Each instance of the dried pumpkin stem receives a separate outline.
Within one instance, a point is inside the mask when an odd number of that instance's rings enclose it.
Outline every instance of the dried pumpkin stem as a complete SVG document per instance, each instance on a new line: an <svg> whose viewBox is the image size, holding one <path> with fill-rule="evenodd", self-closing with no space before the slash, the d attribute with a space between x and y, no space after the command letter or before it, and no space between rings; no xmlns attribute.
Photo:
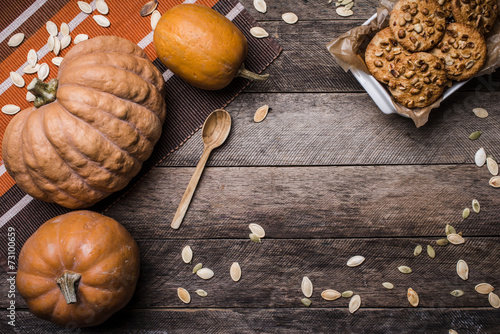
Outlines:
<svg viewBox="0 0 500 334"><path fill-rule="evenodd" d="M35 78L27 87L28 91L35 95L34 107L39 107L45 104L52 102L56 99L56 93L58 85L58 79L52 79L46 83L37 78Z"/></svg>
<svg viewBox="0 0 500 334"><path fill-rule="evenodd" d="M250 71L246 69L245 70L244 64L242 64L236 76L238 77L242 77L246 79L252 80L263 81L267 80L269 76L269 74L267 74L261 75Z"/></svg>
<svg viewBox="0 0 500 334"><path fill-rule="evenodd" d="M67 304L72 304L77 302L76 294L77 288L77 284L81 277L81 275L77 273L70 271L65 271L56 281L60 288L61 292L66 300Z"/></svg>

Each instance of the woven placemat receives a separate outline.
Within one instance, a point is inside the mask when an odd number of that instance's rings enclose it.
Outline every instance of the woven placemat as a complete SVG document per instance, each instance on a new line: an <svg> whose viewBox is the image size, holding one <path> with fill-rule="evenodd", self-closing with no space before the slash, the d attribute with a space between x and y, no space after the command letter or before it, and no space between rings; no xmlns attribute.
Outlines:
<svg viewBox="0 0 500 334"><path fill-rule="evenodd" d="M105 0L111 10L107 16L111 23L110 27L104 28L97 25L92 16L100 13L96 11L89 15L81 12L76 1L52 0L20 0L4 3L0 23L0 107L7 104L16 104L22 109L32 106L26 99L27 87L19 88L13 85L9 75L11 70L21 74L28 84L37 74L24 74L22 70L27 64L27 54L30 49L34 49L38 56L38 63L47 63L51 71L46 81L57 76L57 67L50 61L55 56L53 52L49 52L46 45L49 35L44 24L50 20L59 27L63 21L69 24L72 38L80 34L87 34L90 38L101 35L114 35L126 38L136 43L142 48L165 77L167 113L162 135L151 157L145 162L141 171L125 189L112 195L89 209L102 213L138 182L153 168L197 131L202 125L205 119L213 110L225 107L249 84L248 80L237 78L226 88L218 91L203 91L188 85L170 72L156 57L152 41L153 35L151 30L150 17L140 17L139 12L145 1ZM24 242L47 220L70 211L58 205L38 201L20 190L6 171L3 162L0 166L0 234L4 240L0 241L0 264L8 272L15 272L17 267L15 261ZM157 10L163 13L172 7L181 3L200 3L211 7L233 21L246 36L249 44L248 56L244 66L253 72L260 73L281 53L281 47L273 38L257 39L249 34L250 28L258 24L239 2L232 0L170 1L160 0ZM20 32L25 34L25 41L16 48L9 47L7 43L11 36ZM6 127L13 116L0 113L0 130L2 137ZM9 250L7 236L9 231L15 231L15 246ZM73 44L58 54L63 57ZM89 4L95 9L95 0ZM13 260L10 264L7 259Z"/></svg>

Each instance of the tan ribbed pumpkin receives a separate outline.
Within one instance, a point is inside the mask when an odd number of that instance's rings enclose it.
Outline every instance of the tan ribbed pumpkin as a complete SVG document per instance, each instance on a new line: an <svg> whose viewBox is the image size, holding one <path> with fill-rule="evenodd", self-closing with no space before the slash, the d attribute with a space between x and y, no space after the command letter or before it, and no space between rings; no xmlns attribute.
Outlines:
<svg viewBox="0 0 500 334"><path fill-rule="evenodd" d="M126 39L110 36L100 36L77 44L65 56L58 73L58 78L45 83L35 79L27 88L37 96L34 107L23 110L12 119L5 132L2 145L2 156L7 170L23 191L40 200L57 203L68 208L82 208L90 206L114 192L123 188L139 171L143 163L150 155L160 135L165 115L165 102L160 92L164 82L161 74L141 48Z"/></svg>

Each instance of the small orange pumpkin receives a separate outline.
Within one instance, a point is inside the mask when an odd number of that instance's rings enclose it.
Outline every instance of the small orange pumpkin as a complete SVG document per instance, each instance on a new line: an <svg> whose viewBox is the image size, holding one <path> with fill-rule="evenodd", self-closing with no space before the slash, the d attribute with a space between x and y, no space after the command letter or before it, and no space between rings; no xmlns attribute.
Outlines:
<svg viewBox="0 0 500 334"><path fill-rule="evenodd" d="M138 246L130 234L123 226L113 219L91 211L76 211L52 218L42 225L25 243L20 253L16 283L18 291L25 299L29 308L36 316L64 327L86 327L100 324L128 303L134 292L139 274L140 260Z"/></svg>
<svg viewBox="0 0 500 334"><path fill-rule="evenodd" d="M206 6L197 4L182 4L172 8L163 14L155 29L153 39L157 55L164 65L175 74L193 86L207 90L217 90L226 87L237 75L252 80L266 80L269 75L259 75L245 69L243 63L248 53L248 43L242 32L228 19L214 10Z"/></svg>

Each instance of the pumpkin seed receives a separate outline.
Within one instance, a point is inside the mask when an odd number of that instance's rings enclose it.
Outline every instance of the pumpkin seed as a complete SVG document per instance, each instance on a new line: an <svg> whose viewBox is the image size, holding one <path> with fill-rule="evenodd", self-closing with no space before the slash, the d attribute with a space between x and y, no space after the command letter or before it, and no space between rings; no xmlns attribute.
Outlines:
<svg viewBox="0 0 500 334"><path fill-rule="evenodd" d="M468 218L470 214L470 210L469 208L465 208L462 213L462 215L463 219L464 219Z"/></svg>
<svg viewBox="0 0 500 334"><path fill-rule="evenodd" d="M241 268L238 262L233 262L230 269L230 275L232 279L232 280L236 282L240 280L241 276Z"/></svg>
<svg viewBox="0 0 500 334"><path fill-rule="evenodd" d="M35 67L32 67L28 65L23 69L23 72L27 74L32 74L37 73L40 67L40 64L36 64Z"/></svg>
<svg viewBox="0 0 500 334"><path fill-rule="evenodd" d="M82 41L87 40L88 40L88 35L84 34L80 34L76 36L73 41L75 45L76 44L77 44Z"/></svg>
<svg viewBox="0 0 500 334"><path fill-rule="evenodd" d="M150 14L157 8L158 2L157 0L147 2L145 5L144 4L140 11L140 15L144 17L149 15Z"/></svg>
<svg viewBox="0 0 500 334"><path fill-rule="evenodd" d="M302 298L301 301L306 307L309 307L312 303L310 299L306 298Z"/></svg>
<svg viewBox="0 0 500 334"><path fill-rule="evenodd" d="M361 304L361 299L359 295L353 295L349 303L349 311L351 314L357 311L359 308Z"/></svg>
<svg viewBox="0 0 500 334"><path fill-rule="evenodd" d="M261 237L259 237L253 233L251 233L250 232L249 237L251 240L252 241L256 243L260 243L262 242L260 238Z"/></svg>
<svg viewBox="0 0 500 334"><path fill-rule="evenodd" d="M445 228L445 231L446 235L452 234L456 234L456 229L452 226L448 224L447 224Z"/></svg>
<svg viewBox="0 0 500 334"><path fill-rule="evenodd" d="M3 113L9 115L13 115L19 112L21 109L19 106L10 104L6 104L8 105L4 105L1 110L2 110Z"/></svg>
<svg viewBox="0 0 500 334"><path fill-rule="evenodd" d="M388 282L383 282L382 285L384 288L389 289L389 290L394 289L394 285L392 283Z"/></svg>
<svg viewBox="0 0 500 334"><path fill-rule="evenodd" d="M262 122L266 117L268 113L269 107L268 105L264 105L260 107L259 107L255 113L254 116L254 122L257 123Z"/></svg>
<svg viewBox="0 0 500 334"><path fill-rule="evenodd" d="M206 297L208 294L205 290L199 289L198 289L194 292L201 297Z"/></svg>
<svg viewBox="0 0 500 334"><path fill-rule="evenodd" d="M98 25L105 28L110 26L110 22L105 16L101 15L94 15L93 18Z"/></svg>
<svg viewBox="0 0 500 334"><path fill-rule="evenodd" d="M91 14L92 12L92 7L87 3L83 1L78 1L77 4L81 11L87 14Z"/></svg>
<svg viewBox="0 0 500 334"><path fill-rule="evenodd" d="M420 255L420 254L422 251L422 247L421 245L417 245L414 250L414 256L416 256Z"/></svg>
<svg viewBox="0 0 500 334"><path fill-rule="evenodd" d="M332 301L337 299L341 297L341 293L335 290L331 289L326 289L328 290L324 290L321 294L321 297L326 300Z"/></svg>
<svg viewBox="0 0 500 334"><path fill-rule="evenodd" d="M11 71L10 74L11 81L12 81L15 86L20 88L24 87L25 83L25 82L21 75L20 75L16 72Z"/></svg>
<svg viewBox="0 0 500 334"><path fill-rule="evenodd" d="M154 10L151 17L151 26L153 31L154 31L156 27L159 20L160 20L161 16L160 12L158 10Z"/></svg>
<svg viewBox="0 0 500 334"><path fill-rule="evenodd" d="M50 35L47 42L47 47L49 52L53 51L54 47L54 38L55 40L54 36Z"/></svg>
<svg viewBox="0 0 500 334"><path fill-rule="evenodd" d="M481 148L476 152L475 157L475 162L478 167L480 167L484 165L486 161L486 153L484 149L485 148Z"/></svg>
<svg viewBox="0 0 500 334"><path fill-rule="evenodd" d="M191 262L193 256L193 252L190 246L188 245L184 247L182 251L182 258L185 263L191 263Z"/></svg>
<svg viewBox="0 0 500 334"><path fill-rule="evenodd" d="M472 132L469 136L469 139L474 140L478 139L481 136L482 132L480 131L476 131Z"/></svg>
<svg viewBox="0 0 500 334"><path fill-rule="evenodd" d="M101 0L97 0L96 4L96 8L99 13L103 15L107 15L109 12L109 8L105 1Z"/></svg>
<svg viewBox="0 0 500 334"><path fill-rule="evenodd" d="M190 303L191 299L189 292L186 289L182 288L178 288L177 291L178 296L182 302L186 303L186 304Z"/></svg>
<svg viewBox="0 0 500 334"><path fill-rule="evenodd" d="M447 237L448 241L453 244L456 245L463 244L465 241L463 237L461 235L457 234L449 234Z"/></svg>
<svg viewBox="0 0 500 334"><path fill-rule="evenodd" d="M499 170L497 162L492 158L490 157L489 156L486 160L488 170L491 174L495 176L498 175Z"/></svg>
<svg viewBox="0 0 500 334"><path fill-rule="evenodd" d="M439 239L435 242L440 246L446 246L450 243L449 242L446 238L441 238L443 239Z"/></svg>
<svg viewBox="0 0 500 334"><path fill-rule="evenodd" d="M65 36L69 36L70 32L70 28L68 24L64 22L62 23L61 24L60 30L62 35Z"/></svg>
<svg viewBox="0 0 500 334"><path fill-rule="evenodd" d="M313 285L310 279L306 276L304 276L301 284L301 288L303 293L306 297L311 297L313 292Z"/></svg>
<svg viewBox="0 0 500 334"><path fill-rule="evenodd" d="M351 267L355 267L361 265L365 260L366 259L362 256L359 255L352 257L347 261L347 266Z"/></svg>
<svg viewBox="0 0 500 334"><path fill-rule="evenodd" d="M412 269L410 267L406 266L399 266L398 269L401 273L408 274L412 273Z"/></svg>
<svg viewBox="0 0 500 334"><path fill-rule="evenodd" d="M251 35L257 38L265 38L269 36L268 32L264 29L261 27L252 27L250 30Z"/></svg>
<svg viewBox="0 0 500 334"><path fill-rule="evenodd" d="M492 177L489 181L489 185L493 186L491 187L499 188L500 186L500 176L496 176Z"/></svg>
<svg viewBox="0 0 500 334"><path fill-rule="evenodd" d="M418 306L419 302L419 298L417 292L415 291L411 288L409 288L407 292L407 297L409 302L411 306L416 307Z"/></svg>
<svg viewBox="0 0 500 334"><path fill-rule="evenodd" d="M36 96L29 91L28 91L26 95L26 100L29 102L33 102L36 98Z"/></svg>
<svg viewBox="0 0 500 334"><path fill-rule="evenodd" d="M31 49L28 53L27 60L29 66L34 67L36 64L38 60L36 51L33 49Z"/></svg>
<svg viewBox="0 0 500 334"><path fill-rule="evenodd" d="M57 26L54 22L50 21L49 20L46 24L46 28L48 32L51 36L57 36L58 32L58 30Z"/></svg>
<svg viewBox="0 0 500 334"><path fill-rule="evenodd" d="M61 50L69 46L71 42L71 36L67 35L65 37L64 35L60 41L61 46L60 47Z"/></svg>
<svg viewBox="0 0 500 334"><path fill-rule="evenodd" d="M346 17L351 16L353 15L353 11L351 9L340 6L336 8L336 12L339 16Z"/></svg>
<svg viewBox="0 0 500 334"><path fill-rule="evenodd" d="M427 245L427 253L430 258L434 259L436 255L434 248L430 245Z"/></svg>
<svg viewBox="0 0 500 334"><path fill-rule="evenodd" d="M16 47L20 45L23 41L25 36L23 33L16 33L10 38L7 44L11 47Z"/></svg>
<svg viewBox="0 0 500 334"><path fill-rule="evenodd" d="M201 278L207 280L213 277L214 276L214 272L211 269L207 268L201 268L195 273Z"/></svg>
<svg viewBox="0 0 500 334"><path fill-rule="evenodd" d="M452 329L450 329L448 334L458 334L458 332Z"/></svg>
<svg viewBox="0 0 500 334"><path fill-rule="evenodd" d="M63 59L63 57L55 57L52 59L52 63L57 66L59 67Z"/></svg>
<svg viewBox="0 0 500 334"><path fill-rule="evenodd" d="M472 209L475 213L479 213L480 211L480 205L477 199L473 199L472 202Z"/></svg>
<svg viewBox="0 0 500 334"><path fill-rule="evenodd" d="M53 51L56 56L58 55L61 49L61 41L56 37L54 37L54 47Z"/></svg>
<svg viewBox="0 0 500 334"><path fill-rule="evenodd" d="M264 238L265 236L265 230L259 225L254 223L250 223L252 224L249 224L249 228L253 234L260 238Z"/></svg>
<svg viewBox="0 0 500 334"><path fill-rule="evenodd" d="M492 292L490 292L488 296L488 300L492 307L497 308L497 309L500 308L500 299L498 295Z"/></svg>
<svg viewBox="0 0 500 334"><path fill-rule="evenodd" d="M289 12L290 13L286 13L282 14L282 18L286 23L291 24L295 24L298 20L298 18L296 14Z"/></svg>
<svg viewBox="0 0 500 334"><path fill-rule="evenodd" d="M464 295L464 291L462 290L454 290L450 292L451 295L455 297L460 297Z"/></svg>
<svg viewBox="0 0 500 334"><path fill-rule="evenodd" d="M459 277L463 280L468 280L469 270L467 263L463 260L459 260L457 263L456 270Z"/></svg>
<svg viewBox="0 0 500 334"><path fill-rule="evenodd" d="M267 5L265 1L263 0L254 0L253 3L254 7L258 12L262 13L266 13L267 9Z"/></svg>
<svg viewBox="0 0 500 334"><path fill-rule="evenodd" d="M349 9L349 10L354 6L354 2L351 1L351 2L344 6L346 10Z"/></svg>
<svg viewBox="0 0 500 334"><path fill-rule="evenodd" d="M488 112L485 109L481 108L474 108L473 111L476 116L480 118L484 118L488 116Z"/></svg>
<svg viewBox="0 0 500 334"><path fill-rule="evenodd" d="M343 298L349 298L353 296L353 291L349 290L345 291L341 294Z"/></svg>
<svg viewBox="0 0 500 334"><path fill-rule="evenodd" d="M487 283L480 283L475 286L476 293L477 292L481 294L488 294L493 291L494 291L494 287L491 285Z"/></svg>
<svg viewBox="0 0 500 334"><path fill-rule="evenodd" d="M202 263L200 263L196 264L193 268L193 274L196 274L198 270L199 270L203 267Z"/></svg>

